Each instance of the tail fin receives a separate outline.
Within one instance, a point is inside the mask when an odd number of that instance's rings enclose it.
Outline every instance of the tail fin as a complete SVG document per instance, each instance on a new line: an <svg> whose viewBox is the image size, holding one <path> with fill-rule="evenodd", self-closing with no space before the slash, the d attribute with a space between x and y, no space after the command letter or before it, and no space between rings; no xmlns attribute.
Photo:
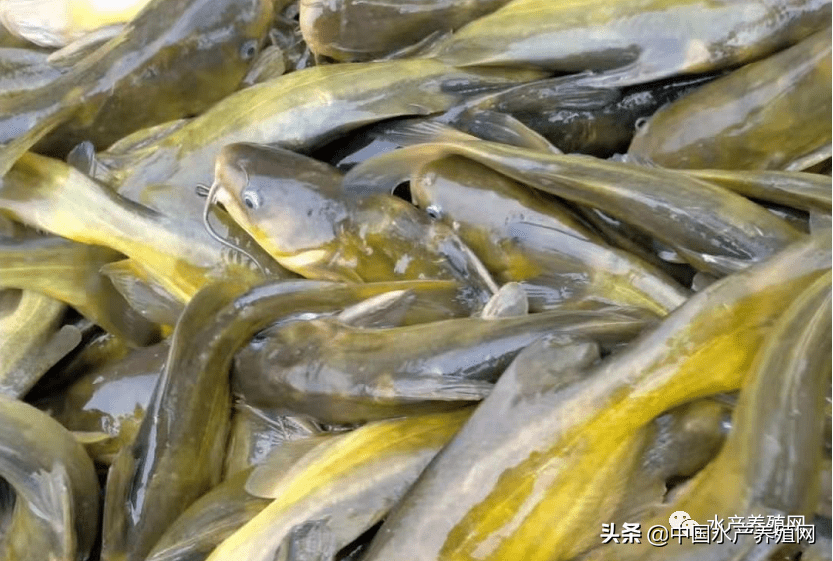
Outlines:
<svg viewBox="0 0 833 561"><path fill-rule="evenodd" d="M447 124L438 121L421 119L405 119L380 128L376 134L380 139L390 141L405 146L444 141L464 141L479 140L474 136L460 131Z"/></svg>
<svg viewBox="0 0 833 561"><path fill-rule="evenodd" d="M100 270L101 274L107 277L115 289L128 304L127 309L135 310L144 319L156 324L174 326L183 309L183 304L153 280L153 276L131 258L102 265ZM134 322L139 323L138 317Z"/></svg>
<svg viewBox="0 0 833 561"><path fill-rule="evenodd" d="M562 154L561 151L540 134L509 114L486 110L473 110L469 109L462 112L452 118L452 124L481 139L554 154Z"/></svg>
<svg viewBox="0 0 833 561"><path fill-rule="evenodd" d="M118 233L109 217L115 216L117 203L114 194L74 168L59 160L25 152L8 173L0 181L0 208L15 219L29 225L80 242L111 247Z"/></svg>

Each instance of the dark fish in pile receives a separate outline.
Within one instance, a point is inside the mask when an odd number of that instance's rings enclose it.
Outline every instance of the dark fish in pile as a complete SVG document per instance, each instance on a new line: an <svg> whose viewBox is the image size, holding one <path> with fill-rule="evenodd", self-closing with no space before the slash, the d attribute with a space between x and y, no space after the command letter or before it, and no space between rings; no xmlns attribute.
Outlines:
<svg viewBox="0 0 833 561"><path fill-rule="evenodd" d="M283 149L247 144L233 144L225 147L217 160L215 178L216 198L248 233L283 266L308 278L352 282L366 282L417 279L453 279L488 297L497 288L478 259L450 228L434 222L405 201L387 194L360 198L349 197L341 188L342 174L325 164Z"/></svg>
<svg viewBox="0 0 833 561"><path fill-rule="evenodd" d="M326 319L294 323L276 331L260 345L251 347L240 353L235 363L234 389L249 403L282 409L287 413L303 413L328 423L354 423L421 412L442 410L459 406L460 402L480 400L488 395L493 383L520 350L547 333L586 337L603 343L608 347L631 338L642 329L650 317L637 309L613 308L608 310L552 311L518 317L481 319L464 318L391 329L359 329Z"/></svg>
<svg viewBox="0 0 833 561"><path fill-rule="evenodd" d="M411 174L410 190L413 201L433 218L449 225L480 258L498 282L523 281L530 296L533 308L540 309L559 305L566 302L588 301L643 307L659 315L664 315L684 302L689 293L660 270L632 255L609 246L564 205L475 162L458 157L435 160Z"/></svg>
<svg viewBox="0 0 833 561"><path fill-rule="evenodd" d="M300 25L305 41L316 55L322 55L340 61L361 61L381 58L413 45L426 38L437 37L440 33L455 30L472 20L489 13L506 4L510 0L476 0L465 2L450 0L412 0L393 2L358 0L301 0L300 5Z"/></svg>
<svg viewBox="0 0 833 561"><path fill-rule="evenodd" d="M418 167L442 157L454 155L466 157L491 168L517 181L578 204L596 208L639 228L672 248L694 267L704 271L725 274L762 260L803 237L801 233L763 208L736 194L707 182L675 171L603 160L581 155L555 155L476 139L463 134L420 124L402 128L401 134L421 143L370 159L352 169L345 178L345 184L353 190L390 191Z"/></svg>
<svg viewBox="0 0 833 561"><path fill-rule="evenodd" d="M709 72L756 60L788 46L829 25L832 5L825 0L755 0L750 2L689 0L626 0L613 3L585 0L564 3L538 0L516 0L498 11L474 21L438 45L435 55L438 59L457 66L507 66L538 67L557 72L604 71L598 76L590 76L586 83L621 86L650 82L676 75Z"/></svg>
<svg viewBox="0 0 833 561"><path fill-rule="evenodd" d="M813 35L797 45L765 59L748 65L693 92L689 95L660 110L640 129L628 150L628 154L670 168L690 168L802 170L830 157L831 131L829 124L831 117L831 32L829 28Z"/></svg>
<svg viewBox="0 0 833 561"><path fill-rule="evenodd" d="M96 8L98 0L0 0L0 44L0 561L522 561L830 559L831 374L830 0L216 0L123 0ZM808 521L817 543L786 543L744 535L731 543L607 544L605 525L639 522L643 530L690 515L688 526L741 516Z"/></svg>
<svg viewBox="0 0 833 561"><path fill-rule="evenodd" d="M73 66L71 70L41 88L0 100L0 142L8 142L47 121L59 112L62 116L41 147L63 154L80 142L89 140L102 149L128 134L145 127L200 113L235 90L259 49L260 39L267 30L272 16L272 0L153 0L119 34Z"/></svg>

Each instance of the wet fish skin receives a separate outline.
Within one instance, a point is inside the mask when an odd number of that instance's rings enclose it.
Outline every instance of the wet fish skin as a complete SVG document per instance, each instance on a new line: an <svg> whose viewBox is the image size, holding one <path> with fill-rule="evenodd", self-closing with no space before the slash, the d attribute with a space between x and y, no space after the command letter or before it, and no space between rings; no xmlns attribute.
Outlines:
<svg viewBox="0 0 833 561"><path fill-rule="evenodd" d="M829 271L793 298L758 351L733 416L731 433L717 458L696 475L668 504L658 506L647 523L654 524L681 509L702 525L715 518L727 521L730 516L770 515L801 516L811 519L816 507L816 477L821 464L821 446L822 426L818 421L824 409L823 388L828 387L831 372L830 337L831 276ZM702 545L685 541L677 551L675 559L713 559L762 558L764 554L791 547L782 544L739 539L733 543ZM616 559L663 559L648 547L629 547L615 551ZM600 550L596 558L607 558L611 553Z"/></svg>
<svg viewBox="0 0 833 561"><path fill-rule="evenodd" d="M217 199L249 234L283 266L307 278L351 282L366 282L417 279L440 279L455 280L485 294L493 289L493 282L478 260L450 228L433 222L406 202L390 195L355 198L341 189L342 174L330 166L283 149L249 144L233 144L223 148L216 164L215 183L220 186Z"/></svg>
<svg viewBox="0 0 833 561"><path fill-rule="evenodd" d="M704 180L709 181L750 198L771 202L810 212L812 211L831 212L831 193L829 187L830 180L819 174L792 171L746 170L701 170L681 170L682 172Z"/></svg>
<svg viewBox="0 0 833 561"><path fill-rule="evenodd" d="M161 373L169 349L166 341L155 345L133 350L126 356L89 370L63 391L38 402L38 407L47 412L69 430L90 433L103 433L107 438L86 448L94 461L108 466L121 449L132 444L149 404L153 389Z"/></svg>
<svg viewBox="0 0 833 561"><path fill-rule="evenodd" d="M300 25L305 40L315 54L328 57L341 62L379 59L400 49L414 44L433 33L458 29L468 22L489 13L506 4L509 0L478 0L462 3L451 0L410 0L406 2L366 2L355 0L336 0L332 2L317 0L302 0L300 4Z"/></svg>
<svg viewBox="0 0 833 561"><path fill-rule="evenodd" d="M129 198L139 201L147 186L167 183L191 190L196 183L211 184L215 160L223 146L237 142L271 144L298 151L311 148L351 129L377 121L403 115L421 115L443 111L479 89L510 84L540 77L540 73L533 71L505 71L501 72L457 70L432 60L404 60L398 61L331 65L304 69L245 89L228 96L201 115L157 142L139 150L109 158L106 153L99 154L103 167L111 170L103 179Z"/></svg>
<svg viewBox="0 0 833 561"><path fill-rule="evenodd" d="M0 97L12 96L41 86L50 82L62 74L66 70L50 65L47 60L48 54L31 49L21 48L0 47Z"/></svg>
<svg viewBox="0 0 833 561"><path fill-rule="evenodd" d="M210 488L219 483L229 422L230 398L228 386L223 379L225 373L221 364L206 360L213 350L216 354L223 341L197 341L201 330L246 287L226 283L210 285L199 292L185 309L175 329L163 372L156 385L150 403L133 444L125 448L117 455L109 472L105 497L102 560L123 560L143 559L178 513ZM169 474L179 472L179 477L171 478Z"/></svg>
<svg viewBox="0 0 833 561"><path fill-rule="evenodd" d="M235 90L257 51L261 37L266 33L272 14L272 2L265 0L232 0L191 2L183 0L153 0L114 38L80 62L68 73L41 89L0 101L0 142L6 142L44 120L63 106L72 106L72 115L38 147L43 150L64 153L82 141L92 140L99 150L140 128L199 113Z"/></svg>
<svg viewBox="0 0 833 561"><path fill-rule="evenodd" d="M74 113L75 109L73 103L78 96L78 92L72 92L68 102L50 114L38 119L36 123L13 123L8 129L15 137L4 143L0 142L0 178L6 175L18 159L31 149L39 141L51 132ZM2 99L0 99L0 105L2 105Z"/></svg>
<svg viewBox="0 0 833 561"><path fill-rule="evenodd" d="M478 494L480 485L492 485L496 478L507 479L523 478L524 474L511 469L525 458L542 454L550 445L548 433L558 423L557 404L561 391L566 391L585 376L589 367L599 360L599 347L591 341L554 336L546 336L528 347L519 354L497 383L494 390L478 408L467 423L429 465L400 505L384 523L370 549L369 558L378 552L377 542L384 544L397 534L407 532L408 519L402 520L400 514L413 507L427 514L427 518L419 523L419 532L444 532L444 512L453 515L456 508L450 505L460 499L471 505L470 496ZM600 488L605 488L605 483L616 484L630 464L636 463L645 435L639 434L627 438L614 450L597 451L597 463L592 475ZM601 512L610 511L615 505L615 491L607 501L598 494L580 495L581 502L591 502ZM488 547L450 559L468 559L488 556ZM411 559L427 559L431 555L426 548L404 557ZM511 517L515 503L509 503L504 507ZM546 469L542 469L542 478L546 479ZM439 490L458 489L455 493ZM485 505L474 507L481 512ZM447 559L441 552L438 559Z"/></svg>
<svg viewBox="0 0 833 561"><path fill-rule="evenodd" d="M46 414L23 402L0 395L0 476L14 488L17 502L8 533L0 543L0 554L3 558L24 561L50 559L73 560L87 558L97 536L99 508L99 488L93 465L83 448L66 429Z"/></svg>
<svg viewBox="0 0 833 561"><path fill-rule="evenodd" d="M402 128L417 125L433 127L451 134L462 133L475 138L556 154L563 153L544 137L509 114L479 108L467 109L465 103L449 110L441 115L429 117L409 117L386 121L366 127L347 137L333 142L320 148L313 152L314 157L329 161L341 170L348 170L357 164L374 156L386 153L414 143L399 133Z"/></svg>
<svg viewBox="0 0 833 561"><path fill-rule="evenodd" d="M831 133L826 124L831 119L831 32L828 28L814 34L795 46L737 70L703 87L657 112L635 136L628 150L628 155L646 159L668 168L698 168L750 170L784 170L795 160L831 143Z"/></svg>
<svg viewBox="0 0 833 561"><path fill-rule="evenodd" d="M683 286L692 286L692 277L699 273L693 267L680 258L677 252L637 227L622 220L614 218L594 208L579 206L575 209L581 216L599 232L608 243L638 257L644 261L655 266L673 278Z"/></svg>
<svg viewBox="0 0 833 561"><path fill-rule="evenodd" d="M234 411L232 419L229 440L227 446L224 467L224 481L238 473L263 462L270 452L286 443L318 434L322 429L319 423L307 417L289 416L277 414L270 410L255 407L238 400L233 407Z"/></svg>
<svg viewBox="0 0 833 561"><path fill-rule="evenodd" d="M64 343L59 336L59 330L67 310L64 304L50 297L28 290L0 290L0 394L20 399L50 367L79 343L78 337ZM37 359L47 354L53 364L43 364ZM58 348L51 350L58 342Z"/></svg>
<svg viewBox="0 0 833 561"><path fill-rule="evenodd" d="M739 4L731 1L675 0L630 0L611 4L590 0L566 3L517 0L503 8L471 23L437 46L434 56L450 64L461 66L531 66L559 72L602 72L581 80L586 84L625 86L663 79L674 75L708 72L752 61L795 43L814 32L827 26L831 15L830 3L823 0L759 0Z"/></svg>
<svg viewBox="0 0 833 561"><path fill-rule="evenodd" d="M326 319L293 324L275 331L258 347L249 347L236 356L233 387L247 402L284 410L288 413L303 413L327 423L352 423L385 418L416 412L445 410L485 398L497 378L520 350L546 333L556 332L568 336L584 336L609 344L630 339L646 325L646 314L636 309L613 308L599 311L555 311L510 318L466 318L393 329L357 329Z"/></svg>
<svg viewBox="0 0 833 561"><path fill-rule="evenodd" d="M378 294L406 287L410 283L379 283L363 285L347 285L316 281L277 281L252 288L236 283L216 283L203 288L186 307L177 324L163 371L133 446L122 450L115 460L109 474L105 500L102 558L106 560L143 559L167 527L183 509L220 481L231 412L231 398L227 378L234 352L260 330L280 320L285 322L302 321L306 314L337 309ZM170 478L169 474L180 470L189 466L180 478Z"/></svg>
<svg viewBox="0 0 833 561"><path fill-rule="evenodd" d="M329 163L341 171L346 172L358 163L381 153L392 151L401 147L399 143L389 141L379 134L379 129L384 130L385 122L362 127L351 132L351 134L334 140L316 148L308 154L314 158Z"/></svg>
<svg viewBox="0 0 833 561"><path fill-rule="evenodd" d="M633 256L609 246L564 206L488 168L464 158L452 157L431 162L411 175L411 196L415 203L435 218L451 226L481 259L499 282L526 281L530 284L549 286L562 293L565 300L600 300L610 304L641 306L662 316L684 302L689 293L664 273Z"/></svg>
<svg viewBox="0 0 833 561"><path fill-rule="evenodd" d="M170 526L162 536L148 556L146 561L202 561L210 555L214 548L270 504L271 500L254 496L248 493L245 488L246 482L252 471L252 467L238 472L206 493L185 510Z"/></svg>
<svg viewBox="0 0 833 561"><path fill-rule="evenodd" d="M563 152L541 135L511 115L506 113L486 110L467 110L457 113L457 109L453 108L446 115L442 116L437 120L443 120L452 114L456 114L449 121L455 127L464 132L483 139L558 154Z"/></svg>
<svg viewBox="0 0 833 561"><path fill-rule="evenodd" d="M489 481L477 474L476 483L465 488L450 482L451 471L437 472L435 480L466 492L438 496L448 498L438 503L435 487L418 485L386 521L368 554L368 561L387 559L434 560L479 559L568 559L598 543L598 525L581 525L587 516L597 516L596 502L574 500L597 489L591 477L581 477L584 473L599 475L599 451L615 451L623 439L631 438L662 411L699 397L739 389L754 359L754 354L782 310L782 301L812 284L830 268L830 244L827 237L821 236L793 245L767 261L719 281L695 295L653 329L593 368L581 379L564 391L551 414L559 421L547 431L550 446L522 460L513 456L510 470L498 479L498 472ZM551 522L555 516L563 522L555 526ZM433 498L420 501L422 492Z"/></svg>
<svg viewBox="0 0 833 561"><path fill-rule="evenodd" d="M489 94L466 103L470 107L508 113L541 134L565 153L583 153L605 158L626 152L639 124L667 103L672 102L714 79L716 75L672 77L666 80L622 88L581 86L564 77L546 79L517 86L495 94Z"/></svg>
<svg viewBox="0 0 833 561"><path fill-rule="evenodd" d="M64 238L39 236L7 241L0 240L0 286L35 290L72 306L89 319L109 332L137 346L143 346L157 341L159 337L158 327L145 320L132 308L100 272L101 267L121 257L120 253L108 248L78 243Z"/></svg>
<svg viewBox="0 0 833 561"><path fill-rule="evenodd" d="M733 409L726 404L712 398L704 398L680 406L657 418L657 423L660 427L658 437L650 455L666 479L676 476L688 477L698 472L720 449L731 426L731 416Z"/></svg>
<svg viewBox="0 0 833 561"><path fill-rule="evenodd" d="M117 361L128 355L132 348L127 342L102 330L84 318L83 320L74 324L82 335L82 341L78 346L51 369L48 373L32 390L26 397L34 404L38 404L42 399L50 399L62 391L74 381L82 377L89 371Z"/></svg>
<svg viewBox="0 0 833 561"><path fill-rule="evenodd" d="M714 459L723 445L731 426L732 406L709 397L681 405L657 417L649 426L652 430L637 466L627 477L624 487L624 491L615 515L610 516L609 520L619 525L629 520L645 520L677 487L668 490L670 484L679 484L680 479L693 476Z"/></svg>
<svg viewBox="0 0 833 561"><path fill-rule="evenodd" d="M313 532L318 544L328 546L309 553L332 555L358 537L384 516L404 493L435 454L456 432L471 412L470 408L451 412L402 418L370 423L350 432L328 438L305 454L273 484L270 495L276 499L251 521L217 547L208 559L212 561L240 558L256 561L274 560L277 550L291 544L294 533L302 529ZM306 523L313 523L311 528L303 528Z"/></svg>
<svg viewBox="0 0 833 561"><path fill-rule="evenodd" d="M114 37L120 34L124 27L123 25L115 24L114 25L103 27L90 32L75 40L63 47L50 53L47 60L49 64L60 69L69 69L95 51Z"/></svg>
<svg viewBox="0 0 833 561"><path fill-rule="evenodd" d="M760 261L801 238L802 234L761 207L744 198L710 183L687 177L674 171L603 160L581 155L555 155L484 141L466 139L458 133L453 135L421 126L402 129L401 134L422 142L366 161L350 170L344 180L345 189L379 191L391 188L426 163L452 155L463 156L485 165L515 180L577 204L595 208L638 228L672 248L691 264L700 270L722 274L739 270L748 264Z"/></svg>

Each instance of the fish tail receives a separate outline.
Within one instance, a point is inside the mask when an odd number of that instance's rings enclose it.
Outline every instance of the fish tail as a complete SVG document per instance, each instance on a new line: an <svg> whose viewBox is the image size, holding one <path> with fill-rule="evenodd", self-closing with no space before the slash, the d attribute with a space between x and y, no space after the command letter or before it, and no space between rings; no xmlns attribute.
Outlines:
<svg viewBox="0 0 833 561"><path fill-rule="evenodd" d="M73 532L72 515L72 508L70 495L69 476L64 466L59 463L49 472L40 474L39 493L36 499L32 502L32 506L40 513L45 513L51 530L56 538L56 543L60 544L57 551L71 556L76 550L76 537Z"/></svg>
<svg viewBox="0 0 833 561"><path fill-rule="evenodd" d="M479 140L474 136L460 131L447 124L438 121L419 119L407 119L381 128L376 135L381 139L405 146L446 141L466 141Z"/></svg>
<svg viewBox="0 0 833 561"><path fill-rule="evenodd" d="M45 231L80 242L113 247L113 241L120 236L109 219L116 213L114 195L88 177L59 160L25 152L5 177L0 180L0 209L19 221Z"/></svg>
<svg viewBox="0 0 833 561"><path fill-rule="evenodd" d="M546 138L511 115L504 113L483 109L475 111L467 109L454 115L449 115L452 124L481 139L554 154L561 154L563 153ZM456 135L460 140L464 140L462 136ZM466 140L472 140L473 136Z"/></svg>
<svg viewBox="0 0 833 561"><path fill-rule="evenodd" d="M183 308L182 303L157 282L153 279L152 275L133 259L127 259L106 264L100 268L101 274L108 278L113 287L129 305L124 308L128 311L133 309L144 319L157 324L174 326ZM135 323L139 323L139 318L134 318Z"/></svg>

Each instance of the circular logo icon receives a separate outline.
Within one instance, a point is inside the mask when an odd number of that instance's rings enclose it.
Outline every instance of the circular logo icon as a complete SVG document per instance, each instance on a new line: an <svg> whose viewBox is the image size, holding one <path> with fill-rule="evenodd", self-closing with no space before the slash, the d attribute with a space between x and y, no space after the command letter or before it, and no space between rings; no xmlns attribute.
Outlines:
<svg viewBox="0 0 833 561"><path fill-rule="evenodd" d="M676 511L670 516L669 521L671 528L675 529L679 529L685 521L691 519L690 515L684 511Z"/></svg>

